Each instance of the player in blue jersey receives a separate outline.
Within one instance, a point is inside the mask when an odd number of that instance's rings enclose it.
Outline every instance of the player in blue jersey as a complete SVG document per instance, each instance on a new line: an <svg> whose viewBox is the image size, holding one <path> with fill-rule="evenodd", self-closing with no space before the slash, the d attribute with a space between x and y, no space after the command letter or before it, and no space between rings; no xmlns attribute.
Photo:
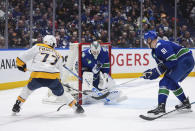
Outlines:
<svg viewBox="0 0 195 131"><path fill-rule="evenodd" d="M94 41L90 46L90 48L82 52L82 69L83 73L85 71L92 72L93 74L93 86L101 90L98 86L100 77L100 71L105 75L109 75L110 69L110 64L108 52L104 47L103 49L97 41Z"/></svg>
<svg viewBox="0 0 195 131"><path fill-rule="evenodd" d="M107 93L106 97L107 96L112 101L118 97L120 96L120 91L113 88L115 86L115 82L114 81L109 74L110 70L110 66L109 55L108 51L100 45L98 41L94 41L90 46L90 48L83 51L82 54L82 62L81 60L82 66L82 70L83 76L82 74L83 79L87 79L87 80L91 81L91 85L92 85L104 94ZM92 99L91 100L89 96L88 98L83 98L86 102L83 101L83 103L92 103L97 102L96 100ZM95 95L97 94L92 94ZM101 99L104 100L106 99ZM84 80L83 82L85 82Z"/></svg>
<svg viewBox="0 0 195 131"><path fill-rule="evenodd" d="M158 40L156 32L152 31L150 31L144 34L144 40L147 44L152 50L152 55L156 62L158 66L155 68L146 70L143 74L144 78L144 79L148 79L152 80L157 78L162 74L164 73L164 77L160 80L159 84L158 103L158 107L153 110L147 112L156 115L166 112L165 107L166 103L169 93L169 91L172 91L175 96L181 101L181 105L176 105L175 108L178 108L185 107L185 109L191 109L191 106L188 98L186 97L184 92L182 88L178 83L183 81L188 75L192 70L194 67L194 59L192 55L192 52L187 48L181 46L173 42L169 41L162 40Z"/></svg>

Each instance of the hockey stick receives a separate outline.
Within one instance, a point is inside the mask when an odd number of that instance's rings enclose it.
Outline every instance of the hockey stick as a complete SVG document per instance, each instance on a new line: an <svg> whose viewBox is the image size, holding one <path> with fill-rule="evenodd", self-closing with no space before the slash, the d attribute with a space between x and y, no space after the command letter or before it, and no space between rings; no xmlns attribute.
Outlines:
<svg viewBox="0 0 195 131"><path fill-rule="evenodd" d="M93 92L91 90L79 91L79 90L74 88L67 84L63 84L63 86L66 86L69 90L73 90L77 92L78 93L80 93L84 95L90 95L86 92ZM98 100L103 99L109 95L110 93L111 92L107 92L101 96L95 97L96 96L91 96L91 98Z"/></svg>
<svg viewBox="0 0 195 131"><path fill-rule="evenodd" d="M92 87L92 91L95 92L98 96L102 96L105 94L102 93L96 88L92 85L91 85L87 79L84 79L84 81L89 85L87 86ZM80 80L82 80L82 78L81 78L76 74L69 69L69 68L64 65L62 66L66 69L72 74ZM110 98L109 100L106 96L104 99L108 102L110 102Z"/></svg>
<svg viewBox="0 0 195 131"><path fill-rule="evenodd" d="M124 85L128 83L136 80L140 78L143 78L143 76L141 76L130 80L123 83L121 83L115 86L119 86Z"/></svg>
<svg viewBox="0 0 195 131"><path fill-rule="evenodd" d="M58 111L64 106L68 104L65 104L67 103L63 104L59 107L58 107L57 111Z"/></svg>
<svg viewBox="0 0 195 131"><path fill-rule="evenodd" d="M167 115L173 112L186 108L188 105L187 105L185 106L184 106L180 108L175 109L161 115L155 117L151 117L143 115L139 115L139 117L145 120L151 121L162 117ZM190 105L195 104L195 102L189 103L192 104Z"/></svg>

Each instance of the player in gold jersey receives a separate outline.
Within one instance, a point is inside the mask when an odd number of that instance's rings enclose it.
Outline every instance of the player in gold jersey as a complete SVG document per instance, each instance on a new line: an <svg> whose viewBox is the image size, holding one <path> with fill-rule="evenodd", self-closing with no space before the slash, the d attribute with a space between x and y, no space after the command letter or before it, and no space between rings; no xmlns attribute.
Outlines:
<svg viewBox="0 0 195 131"><path fill-rule="evenodd" d="M40 43L25 51L20 55L16 58L16 62L17 68L21 71L25 72L27 71L31 71L31 73L29 81L26 87L23 88L14 105L12 109L12 110L14 114L19 113L22 105L34 90L35 90L42 87L47 87L51 90L53 94L66 100L67 105L68 105L74 109L77 113L82 113L85 111L84 110L73 97L72 95L64 91L63 87L60 81L61 76L62 76L65 71L64 66L63 68L62 58L60 54L55 50L56 44L56 38L52 35L46 35L43 39L43 43ZM27 68L26 62L31 61L32 61L30 67L32 68Z"/></svg>

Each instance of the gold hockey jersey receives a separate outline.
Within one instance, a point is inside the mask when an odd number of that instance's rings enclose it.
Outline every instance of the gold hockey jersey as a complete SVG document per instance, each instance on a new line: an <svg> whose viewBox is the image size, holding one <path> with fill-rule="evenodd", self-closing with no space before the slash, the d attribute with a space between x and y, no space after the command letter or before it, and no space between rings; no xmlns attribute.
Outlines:
<svg viewBox="0 0 195 131"><path fill-rule="evenodd" d="M17 66L21 66L25 64L29 61L32 61L30 66L30 70L27 66L27 70L30 71L31 71L31 78L36 78L55 79L60 79L60 72L62 72L63 73L65 69L63 67L62 58L60 54L53 48L45 44L40 44L42 43L38 44L37 44L31 48L25 51L17 57L16 62Z"/></svg>

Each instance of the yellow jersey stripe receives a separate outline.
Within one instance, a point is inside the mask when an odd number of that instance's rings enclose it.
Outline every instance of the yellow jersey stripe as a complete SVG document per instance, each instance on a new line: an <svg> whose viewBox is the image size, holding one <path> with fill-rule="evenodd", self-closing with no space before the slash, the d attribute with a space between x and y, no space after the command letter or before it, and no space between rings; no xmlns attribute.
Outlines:
<svg viewBox="0 0 195 131"><path fill-rule="evenodd" d="M60 73L55 73L41 72L32 72L31 74L31 78L38 78L51 79L60 79Z"/></svg>

